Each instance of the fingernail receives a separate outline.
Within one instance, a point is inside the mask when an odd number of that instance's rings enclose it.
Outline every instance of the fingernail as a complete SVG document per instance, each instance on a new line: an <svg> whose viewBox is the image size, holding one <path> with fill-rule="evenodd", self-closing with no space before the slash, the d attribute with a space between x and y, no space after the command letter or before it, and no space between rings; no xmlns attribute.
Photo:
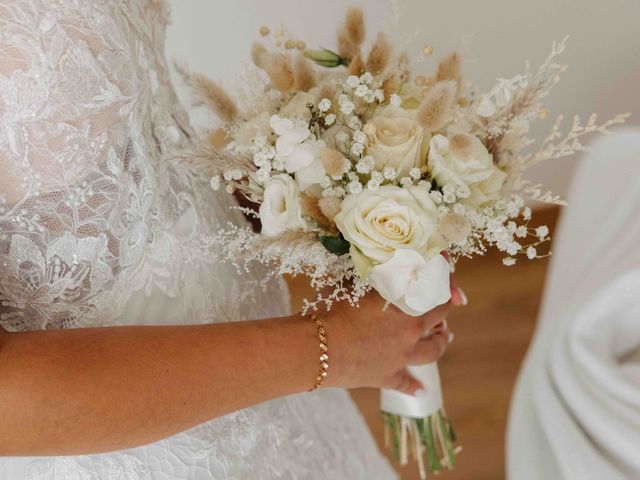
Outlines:
<svg viewBox="0 0 640 480"><path fill-rule="evenodd" d="M468 299L464 291L459 287L458 286L458 290L460 295L461 300L461 304L464 306L468 305Z"/></svg>
<svg viewBox="0 0 640 480"><path fill-rule="evenodd" d="M448 338L448 343L452 343L455 337L455 335L451 332L450 331Z"/></svg>
<svg viewBox="0 0 640 480"><path fill-rule="evenodd" d="M426 388L420 388L414 392L414 396L420 398L424 398L427 396L427 392Z"/></svg>

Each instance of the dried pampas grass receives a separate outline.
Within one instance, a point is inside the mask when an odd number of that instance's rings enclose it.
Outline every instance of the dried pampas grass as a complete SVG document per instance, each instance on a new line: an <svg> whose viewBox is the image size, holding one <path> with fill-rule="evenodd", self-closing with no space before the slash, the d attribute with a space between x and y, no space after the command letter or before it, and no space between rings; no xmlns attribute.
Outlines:
<svg viewBox="0 0 640 480"><path fill-rule="evenodd" d="M261 68L266 72L275 88L282 92L288 92L294 85L294 75L290 63L289 57L282 53L277 53L265 52L259 57L262 64Z"/></svg>
<svg viewBox="0 0 640 480"><path fill-rule="evenodd" d="M417 112L417 120L428 132L435 132L440 130L453 119L455 112L457 85L456 81L443 81L435 84L428 92L421 104Z"/></svg>
<svg viewBox="0 0 640 480"><path fill-rule="evenodd" d="M326 80L321 84L320 91L320 97L318 98L324 99L322 98L332 99L336 96L336 86L334 82L330 80Z"/></svg>
<svg viewBox="0 0 640 480"><path fill-rule="evenodd" d="M449 146L450 150L454 152L458 155L464 158L470 159L472 154L472 142L469 135L465 134L456 134L451 137L449 142Z"/></svg>
<svg viewBox="0 0 640 480"><path fill-rule="evenodd" d="M356 56L360 54L360 47L356 44L351 41L347 32L345 28L340 28L337 33L337 38L338 54L343 58L347 60L351 60Z"/></svg>
<svg viewBox="0 0 640 480"><path fill-rule="evenodd" d="M308 91L316 85L316 74L313 66L309 60L301 54L296 56L294 67L294 81L295 89L299 91Z"/></svg>
<svg viewBox="0 0 640 480"><path fill-rule="evenodd" d="M238 169L244 172L253 173L257 168L251 159L245 157L231 152L226 149L221 149L214 146L214 141L220 140L220 138L214 140L211 136L202 140L198 146L192 151L186 152L182 155L174 156L172 160L181 164L186 165L203 176L210 178L214 175L221 174L228 170L233 170ZM248 185L235 182L233 186L246 196L252 195L255 193L250 190ZM212 136L217 137L218 133L213 133Z"/></svg>
<svg viewBox="0 0 640 480"><path fill-rule="evenodd" d="M365 70L365 65L360 55L358 54L351 60L348 66L348 70L350 74L354 75L359 76L363 74Z"/></svg>
<svg viewBox="0 0 640 480"><path fill-rule="evenodd" d="M368 71L375 75L382 73L387 66L391 57L392 47L388 40L383 32L380 32L377 37L371 49L367 58L366 65Z"/></svg>
<svg viewBox="0 0 640 480"><path fill-rule="evenodd" d="M456 51L439 61L439 62L435 79L439 82L442 81L451 80L460 83L461 77L461 61L460 56Z"/></svg>
<svg viewBox="0 0 640 480"><path fill-rule="evenodd" d="M238 118L238 109L235 102L225 91L225 90L212 80L205 76L200 74L193 74L191 78L193 87L196 92L199 96L213 111L223 122L232 123Z"/></svg>
<svg viewBox="0 0 640 480"><path fill-rule="evenodd" d="M342 153L332 148L323 148L320 153L320 160L327 174L331 177L339 177L343 175L349 163Z"/></svg>
<svg viewBox="0 0 640 480"><path fill-rule="evenodd" d="M449 212L442 217L439 221L438 227L443 236L450 242L460 242L465 240L471 233L471 226L468 220L462 215L453 212Z"/></svg>
<svg viewBox="0 0 640 480"><path fill-rule="evenodd" d="M334 222L335 216L340 212L342 200L336 196L329 196L320 198L318 202L318 206L324 216L332 222Z"/></svg>
<svg viewBox="0 0 640 480"><path fill-rule="evenodd" d="M225 147L231 140L227 132L224 128L217 128L207 135L207 139L214 149L219 150Z"/></svg>
<svg viewBox="0 0 640 480"><path fill-rule="evenodd" d="M322 227L332 233L336 231L336 226L323 212L319 205L319 199L313 195L301 194L300 198L300 202L303 213L318 223Z"/></svg>
<svg viewBox="0 0 640 480"><path fill-rule="evenodd" d="M350 42L356 45L360 46L363 42L365 38L365 32L364 15L362 9L354 7L351 7L346 14L344 30Z"/></svg>
<svg viewBox="0 0 640 480"><path fill-rule="evenodd" d="M258 169L252 160L241 155L228 151L230 150L216 148L209 139L209 141L203 142L197 152L186 157L196 163L203 162L214 166L221 172L229 170L238 169L245 172L254 172Z"/></svg>
<svg viewBox="0 0 640 480"><path fill-rule="evenodd" d="M394 93L398 90L400 82L399 81L398 76L394 74L384 80L381 87L384 93L385 99L389 99L393 93Z"/></svg>

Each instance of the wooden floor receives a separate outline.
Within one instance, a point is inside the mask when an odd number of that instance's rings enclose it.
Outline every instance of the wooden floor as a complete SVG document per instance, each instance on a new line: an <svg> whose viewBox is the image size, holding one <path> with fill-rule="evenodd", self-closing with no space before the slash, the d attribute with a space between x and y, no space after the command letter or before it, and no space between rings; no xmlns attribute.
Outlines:
<svg viewBox="0 0 640 480"><path fill-rule="evenodd" d="M450 315L449 326L455 334L455 339L440 362L446 408L455 425L462 451L455 470L444 472L437 477L442 480L495 480L504 478L504 435L510 398L518 371L534 329L548 263L546 259L533 261L523 260L513 267L504 267L498 254L493 253L470 261L460 261L457 267L456 278L467 294L470 304L457 309ZM360 408L382 450L387 454L382 442L383 427L379 415L379 392L372 389L352 390L352 396ZM535 224L546 224L553 230L557 216L557 209L537 211L534 217ZM416 469L412 464L398 469L403 480L419 479ZM294 297L304 289L294 283L291 288Z"/></svg>

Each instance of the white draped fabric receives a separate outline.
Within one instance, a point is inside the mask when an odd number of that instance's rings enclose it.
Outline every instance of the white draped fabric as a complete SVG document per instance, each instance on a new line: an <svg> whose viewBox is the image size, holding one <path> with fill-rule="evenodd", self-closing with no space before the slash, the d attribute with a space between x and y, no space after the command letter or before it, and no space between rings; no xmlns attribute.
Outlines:
<svg viewBox="0 0 640 480"><path fill-rule="evenodd" d="M507 473L510 480L611 480L640 478L640 129L626 129L599 140L581 162L568 197L569 206L563 212L553 251L553 258L539 324L519 378L513 399L508 430Z"/></svg>
<svg viewBox="0 0 640 480"><path fill-rule="evenodd" d="M266 273L260 268L239 276L234 267L219 260L208 239L227 221L244 221L226 194L213 194L206 175L199 168L174 159L192 145L193 132L170 84L164 56L164 38L169 6L163 0L3 0L0 4L0 324L11 331L95 326L208 323L283 315L289 311L288 295L281 281L273 281L263 289L258 280ZM337 479L390 479L396 476L377 448L360 414L345 391L325 390L281 398L219 418L154 444L119 452L84 456L0 458L0 480L90 480Z"/></svg>

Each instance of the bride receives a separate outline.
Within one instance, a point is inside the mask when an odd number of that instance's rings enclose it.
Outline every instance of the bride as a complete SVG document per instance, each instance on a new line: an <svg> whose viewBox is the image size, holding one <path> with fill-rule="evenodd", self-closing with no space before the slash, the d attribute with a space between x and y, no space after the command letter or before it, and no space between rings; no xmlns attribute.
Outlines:
<svg viewBox="0 0 640 480"><path fill-rule="evenodd" d="M194 141L192 131L170 85L163 53L168 7L162 0L4 0L0 6L0 326L0 475L4 479L218 479L273 478L387 479L395 475L377 449L360 415L344 390L323 388L311 393L319 363L317 331L310 319L288 313L289 300L283 283L274 281L266 291L258 287L259 269L242 276L204 251L203 242L223 221L243 221L222 195L215 195L197 169L170 160ZM413 393L423 387L406 372L405 365L432 362L442 354L449 334L445 321L448 304L414 320L393 307L383 312L383 300L370 294L356 311L342 305L320 315L327 328L331 367L323 387L377 386ZM460 303L460 292L455 290L451 304Z"/></svg>

